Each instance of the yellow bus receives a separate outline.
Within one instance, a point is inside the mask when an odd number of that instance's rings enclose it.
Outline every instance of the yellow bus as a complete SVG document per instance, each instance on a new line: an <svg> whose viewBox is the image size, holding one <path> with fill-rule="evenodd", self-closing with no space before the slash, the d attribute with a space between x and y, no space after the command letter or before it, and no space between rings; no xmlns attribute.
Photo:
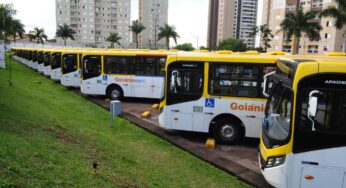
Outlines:
<svg viewBox="0 0 346 188"><path fill-rule="evenodd" d="M311 57L297 56L299 57L282 58L278 61L276 71L269 76L272 86L268 94L268 89L264 88L264 93L269 96L266 106L260 142L260 150L259 159L262 172L266 180L272 185L276 187L295 187L314 188L321 187L346 188L346 165L345 161L346 153L346 57Z"/></svg>
<svg viewBox="0 0 346 188"><path fill-rule="evenodd" d="M263 75L274 70L276 62L280 56L268 55L250 55L228 54L206 53L187 53L168 57L166 64L165 96L160 105L159 125L166 129L209 133L214 136L217 142L223 144L235 144L241 141L245 137L250 137L259 138L262 123L264 108L266 100L261 91L263 79Z"/></svg>

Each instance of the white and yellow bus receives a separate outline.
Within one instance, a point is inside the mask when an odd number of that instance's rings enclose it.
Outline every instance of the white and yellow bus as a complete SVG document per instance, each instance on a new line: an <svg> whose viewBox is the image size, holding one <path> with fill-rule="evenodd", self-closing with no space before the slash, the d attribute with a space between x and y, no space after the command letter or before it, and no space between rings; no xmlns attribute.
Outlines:
<svg viewBox="0 0 346 188"><path fill-rule="evenodd" d="M267 55L248 55L230 54L204 53L202 54L169 56L166 66L166 74L165 95L164 99L160 104L159 126L168 129L209 133L214 136L218 143L227 144L236 144L245 137L250 137L259 138L260 132L266 100L261 91L263 79L263 75L274 70L276 61L281 56Z"/></svg>
<svg viewBox="0 0 346 188"><path fill-rule="evenodd" d="M346 188L346 165L345 161L346 157L346 57L304 57L300 57L283 58L278 61L276 71L270 75L272 86L266 106L260 142L260 150L259 159L263 175L268 182L275 187L290 188L296 188L300 187L305 188L324 188L328 187L339 188ZM264 93L268 96L268 92L264 88Z"/></svg>
<svg viewBox="0 0 346 188"><path fill-rule="evenodd" d="M81 89L82 94L97 95L105 95L114 100L118 100L124 97L136 97L145 98L160 99L163 97L164 75L163 71L168 53L170 52L152 51L140 51L136 50L134 51L95 51L89 52L87 51L83 52L82 80Z"/></svg>

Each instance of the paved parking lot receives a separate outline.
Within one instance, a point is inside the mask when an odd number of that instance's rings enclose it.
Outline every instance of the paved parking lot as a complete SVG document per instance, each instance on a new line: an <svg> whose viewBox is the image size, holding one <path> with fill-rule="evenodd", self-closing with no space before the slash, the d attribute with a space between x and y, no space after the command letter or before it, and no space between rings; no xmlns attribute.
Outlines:
<svg viewBox="0 0 346 188"><path fill-rule="evenodd" d="M175 145L223 170L256 187L271 187L265 180L261 174L257 158L257 148L259 143L259 139L252 139L246 138L241 145L232 146L222 145L217 145L216 149L209 149L205 147L205 141L207 140L208 134L190 132L165 130L158 126L158 117L159 113L158 110L149 110L153 103L154 104L159 102L158 100L142 99L137 99L127 98L122 101L122 107L123 113L121 116L142 128L166 140ZM104 99L104 97L85 96L86 98L99 105L109 110L109 101ZM147 119L140 119L140 114L145 111L150 111L152 115ZM80 94L79 90L72 90L76 92Z"/></svg>

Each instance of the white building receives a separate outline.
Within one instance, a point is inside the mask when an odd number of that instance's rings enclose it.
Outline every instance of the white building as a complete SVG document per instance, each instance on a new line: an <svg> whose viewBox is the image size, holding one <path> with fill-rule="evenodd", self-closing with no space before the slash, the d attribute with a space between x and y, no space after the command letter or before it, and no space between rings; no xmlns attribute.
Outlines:
<svg viewBox="0 0 346 188"><path fill-rule="evenodd" d="M209 0L209 10L207 46L211 49L216 49L217 45L223 40L230 38L235 38L242 39L247 46L248 47L254 47L255 43L255 38L247 36L251 33L251 29L256 26L257 12L257 7L258 5L257 0Z"/></svg>
<svg viewBox="0 0 346 188"><path fill-rule="evenodd" d="M139 2L139 22L143 24L144 25L146 29L142 31L142 32L139 36L139 47L142 48L164 48L165 46L165 40L163 39L159 41L157 39L158 34L159 30L159 27L161 27L166 23L168 23L168 0L138 0Z"/></svg>
<svg viewBox="0 0 346 188"><path fill-rule="evenodd" d="M69 24L76 33L75 36L75 41L68 40L67 45L72 46L86 46L109 47L110 43L106 41L111 32L117 32L122 39L120 40L121 46L125 48L129 47L130 41L130 33L129 29L131 10L131 1L127 0L56 0L56 23L58 29L58 25ZM57 42L63 44L63 42L59 37Z"/></svg>

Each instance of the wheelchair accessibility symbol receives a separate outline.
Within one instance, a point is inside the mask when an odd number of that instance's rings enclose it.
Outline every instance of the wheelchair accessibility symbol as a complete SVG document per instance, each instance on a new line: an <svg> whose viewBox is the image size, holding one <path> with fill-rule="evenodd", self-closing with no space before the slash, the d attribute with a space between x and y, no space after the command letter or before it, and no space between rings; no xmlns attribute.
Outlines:
<svg viewBox="0 0 346 188"><path fill-rule="evenodd" d="M214 104L215 100L212 98L208 98L206 99L205 100L205 107L214 108Z"/></svg>

